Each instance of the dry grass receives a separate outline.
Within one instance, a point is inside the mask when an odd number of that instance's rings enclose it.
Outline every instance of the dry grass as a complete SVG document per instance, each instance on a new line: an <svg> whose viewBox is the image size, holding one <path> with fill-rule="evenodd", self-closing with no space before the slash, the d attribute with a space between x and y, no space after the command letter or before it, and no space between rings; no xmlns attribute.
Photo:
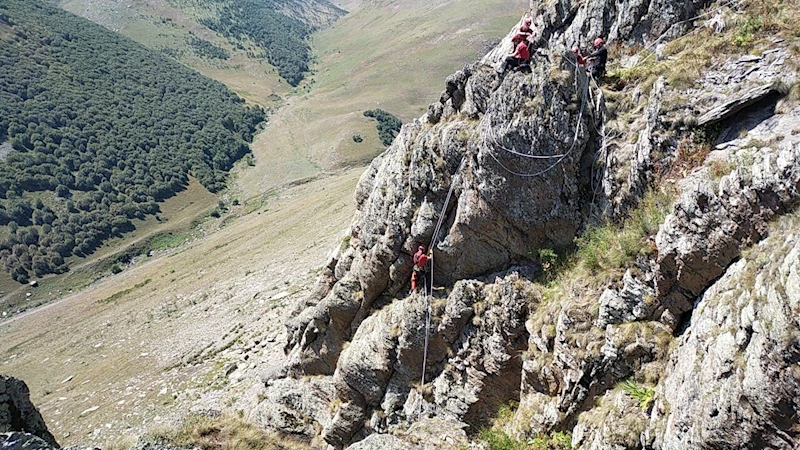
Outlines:
<svg viewBox="0 0 800 450"><path fill-rule="evenodd" d="M354 210L352 192L361 170L352 170L341 176L320 180L277 193L257 209L204 238L145 261L97 283L82 292L46 306L13 321L0 324L0 365L2 372L25 380L31 388L32 400L38 407L60 443L102 444L112 436L140 433L148 425L162 422L200 400L207 392L222 403L229 388L224 366L226 345L233 341L236 349L255 339L276 338L292 305L308 292L329 249L340 243L341 232L349 223ZM269 299L284 292L288 294L277 306ZM96 405L98 410L81 416L81 412ZM223 391L211 392L218 386L225 386ZM74 379L62 383L70 375Z"/></svg>
<svg viewBox="0 0 800 450"><path fill-rule="evenodd" d="M738 11L726 9L727 28L721 33L717 34L704 27L698 27L684 36L669 42L665 47L663 60L658 61L652 51L635 48L623 49L618 47L617 52L632 54L639 53L639 62L632 67L628 68L613 65L609 67L608 83L615 84L619 87L631 84L641 84L644 93L648 93L657 77L663 75L672 87L679 90L693 87L696 81L706 69L720 59L749 52L756 52L773 46L772 41L777 38L782 38L794 43L800 35L800 17L796 13L800 3L796 0L745 0Z"/></svg>
<svg viewBox="0 0 800 450"><path fill-rule="evenodd" d="M151 431L146 441L176 446L198 448L205 450L303 450L310 449L309 445L281 436L265 432L251 423L246 421L238 415L227 414L214 417L203 415L197 415L186 418L178 428L163 428Z"/></svg>

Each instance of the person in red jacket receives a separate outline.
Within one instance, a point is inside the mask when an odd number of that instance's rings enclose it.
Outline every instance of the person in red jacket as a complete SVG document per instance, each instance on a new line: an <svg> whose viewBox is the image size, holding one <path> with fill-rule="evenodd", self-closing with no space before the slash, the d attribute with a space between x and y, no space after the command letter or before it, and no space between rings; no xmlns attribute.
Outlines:
<svg viewBox="0 0 800 450"><path fill-rule="evenodd" d="M411 290L416 291L418 282L421 277L425 278L426 267L428 262L431 258L430 254L426 254L424 245L420 245L417 252L413 256L413 261L414 265L411 280Z"/></svg>
<svg viewBox="0 0 800 450"><path fill-rule="evenodd" d="M507 69L518 67L524 63L527 63L530 59L530 50L528 40L518 33L512 40L515 46L515 52L506 58L501 67L497 69L497 73L503 74Z"/></svg>
<svg viewBox="0 0 800 450"><path fill-rule="evenodd" d="M517 36L522 36L526 39L532 35L532 31L531 27L532 21L531 17L525 17L522 24L517 32Z"/></svg>

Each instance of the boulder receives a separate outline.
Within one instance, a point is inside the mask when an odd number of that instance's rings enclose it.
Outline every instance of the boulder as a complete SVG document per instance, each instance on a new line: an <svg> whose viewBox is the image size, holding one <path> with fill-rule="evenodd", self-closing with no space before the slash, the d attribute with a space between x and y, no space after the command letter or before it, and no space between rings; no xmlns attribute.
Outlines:
<svg viewBox="0 0 800 450"><path fill-rule="evenodd" d="M60 448L53 435L49 431L40 413L30 401L30 392L26 384L21 380L8 376L0 375L0 432L22 432L31 434L39 438L53 448Z"/></svg>

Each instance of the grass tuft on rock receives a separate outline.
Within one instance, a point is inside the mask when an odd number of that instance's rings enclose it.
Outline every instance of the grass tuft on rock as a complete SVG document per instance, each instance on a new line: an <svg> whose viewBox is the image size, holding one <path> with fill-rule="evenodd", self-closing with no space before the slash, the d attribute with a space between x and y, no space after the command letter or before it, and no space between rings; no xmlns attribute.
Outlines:
<svg viewBox="0 0 800 450"><path fill-rule="evenodd" d="M214 417L206 415L195 415L187 417L178 428L164 428L151 431L147 438L148 442L163 444L181 447L198 448L205 450L305 450L310 449L309 445L266 432L245 420L240 416L231 414L225 414Z"/></svg>
<svg viewBox="0 0 800 450"><path fill-rule="evenodd" d="M653 252L652 244L647 239L654 235L670 210L673 200L672 196L665 192L650 190L640 202L639 208L635 209L621 227L616 224L609 222L599 226L589 228L581 237L577 239L576 265L582 266L592 272L617 272L634 262L637 256Z"/></svg>

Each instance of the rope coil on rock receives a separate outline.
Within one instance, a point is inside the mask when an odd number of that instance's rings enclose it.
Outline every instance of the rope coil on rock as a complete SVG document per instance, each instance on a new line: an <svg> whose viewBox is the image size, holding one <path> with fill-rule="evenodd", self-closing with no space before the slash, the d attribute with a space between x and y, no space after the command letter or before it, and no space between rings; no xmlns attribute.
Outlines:
<svg viewBox="0 0 800 450"><path fill-rule="evenodd" d="M583 117L587 101L587 95L589 88L588 83L581 94L581 106L575 131L572 142L568 151L558 156L556 161L545 169L532 173L523 173L517 172L509 168L500 161L491 151L487 152L498 165L511 174L522 177L537 177L547 173L563 162L566 157L572 154L576 145L582 124ZM575 68L576 91L577 91L578 73L579 65L573 64ZM521 154L517 152L511 152L525 156L531 156ZM502 150L507 150L501 146ZM486 140L483 144L486 145Z"/></svg>

